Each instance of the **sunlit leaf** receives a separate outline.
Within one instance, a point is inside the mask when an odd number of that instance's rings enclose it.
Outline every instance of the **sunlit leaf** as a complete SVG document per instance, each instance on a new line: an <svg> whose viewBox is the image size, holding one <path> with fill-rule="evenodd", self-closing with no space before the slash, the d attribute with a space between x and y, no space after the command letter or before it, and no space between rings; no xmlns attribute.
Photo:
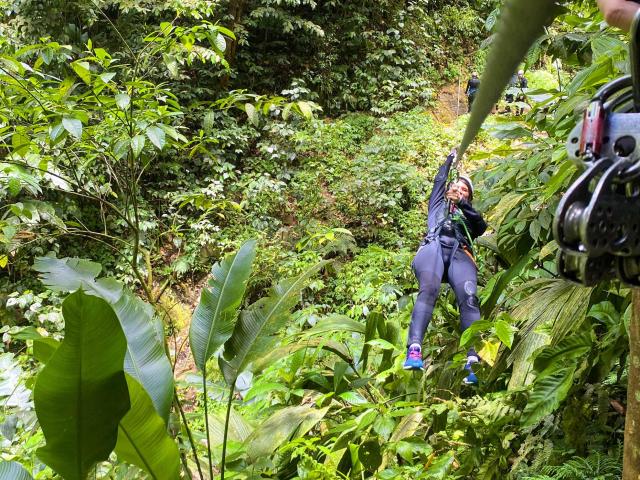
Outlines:
<svg viewBox="0 0 640 480"><path fill-rule="evenodd" d="M154 145L159 149L157 150L162 150L165 144L165 131L159 127L154 125L147 128L146 133L147 136L152 143Z"/></svg>
<svg viewBox="0 0 640 480"><path fill-rule="evenodd" d="M134 158L138 158L140 155L144 147L145 143L145 136L141 135L135 135L131 140L131 148L133 155Z"/></svg>
<svg viewBox="0 0 640 480"><path fill-rule="evenodd" d="M18 462L0 461L0 480L33 480L33 478L25 468L20 464Z"/></svg>
<svg viewBox="0 0 640 480"><path fill-rule="evenodd" d="M203 371L207 361L232 335L240 304L244 295L256 252L256 241L252 240L245 243L236 253L226 256L220 263L216 263L212 269L212 277L201 293L201 299L193 314L189 332L190 344L196 365Z"/></svg>
<svg viewBox="0 0 640 480"><path fill-rule="evenodd" d="M79 119L65 116L62 120L62 125L67 132L72 135L75 139L79 139L82 137L82 133L83 127L82 123Z"/></svg>
<svg viewBox="0 0 640 480"><path fill-rule="evenodd" d="M168 435L164 421L157 413L151 400L145 390L135 379L127 375L127 383L132 407L120 422L115 452L121 460L134 464L146 471L156 480L175 480L179 479L180 461L178 447L174 440Z"/></svg>
<svg viewBox="0 0 640 480"><path fill-rule="evenodd" d="M123 367L126 350L126 340L119 322L113 310L106 301L79 291L67 297L63 303L62 310L65 321L65 336L63 342L37 377L34 392L36 412L46 440L46 445L38 450L38 456L67 480L83 480L96 462L106 460L116 444L118 424L129 409L129 397Z"/></svg>
<svg viewBox="0 0 640 480"><path fill-rule="evenodd" d="M115 101L118 108L122 110L126 110L129 107L131 99L129 95L125 93L120 93L116 95L115 96Z"/></svg>

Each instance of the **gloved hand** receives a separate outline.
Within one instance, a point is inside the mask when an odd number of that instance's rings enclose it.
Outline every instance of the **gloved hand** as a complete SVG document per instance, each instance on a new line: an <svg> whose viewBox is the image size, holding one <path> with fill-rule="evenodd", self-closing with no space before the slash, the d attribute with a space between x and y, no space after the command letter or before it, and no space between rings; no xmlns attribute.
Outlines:
<svg viewBox="0 0 640 480"><path fill-rule="evenodd" d="M447 160L451 160L452 158L454 161L457 155L457 149L455 146L451 151L447 158Z"/></svg>

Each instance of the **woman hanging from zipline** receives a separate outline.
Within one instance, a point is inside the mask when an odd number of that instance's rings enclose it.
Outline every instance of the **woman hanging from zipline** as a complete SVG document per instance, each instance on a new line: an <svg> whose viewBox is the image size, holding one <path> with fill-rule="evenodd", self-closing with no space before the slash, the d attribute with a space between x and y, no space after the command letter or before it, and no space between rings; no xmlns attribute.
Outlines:
<svg viewBox="0 0 640 480"><path fill-rule="evenodd" d="M429 200L427 225L428 229L411 265L419 283L419 291L412 314L407 343L407 354L403 369L412 370L423 370L422 344L426 329L431 319L442 281L447 281L454 290L460 313L462 332L480 317L479 305L477 295L477 269L473 255L472 244L473 240L485 232L487 225L482 216L472 207L473 193L473 184L468 177L462 176L447 185L449 173L457 152L454 148L437 173ZM465 369L469 372L464 383L477 384L477 378L471 366L479 360L475 350L469 349Z"/></svg>

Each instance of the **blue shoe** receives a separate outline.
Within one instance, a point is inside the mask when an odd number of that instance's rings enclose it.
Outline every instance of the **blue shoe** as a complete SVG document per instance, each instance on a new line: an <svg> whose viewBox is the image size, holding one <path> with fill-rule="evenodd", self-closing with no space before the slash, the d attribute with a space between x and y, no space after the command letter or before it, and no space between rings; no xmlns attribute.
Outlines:
<svg viewBox="0 0 640 480"><path fill-rule="evenodd" d="M417 344L413 344L408 347L407 354L403 367L406 370L424 370L424 366L421 351L421 346Z"/></svg>
<svg viewBox="0 0 640 480"><path fill-rule="evenodd" d="M463 383L467 385L471 385L476 386L478 385L478 379L476 375L473 371L473 364L478 363L478 357L474 356L467 357L467 362L463 368L468 372L469 372L467 376L463 379Z"/></svg>

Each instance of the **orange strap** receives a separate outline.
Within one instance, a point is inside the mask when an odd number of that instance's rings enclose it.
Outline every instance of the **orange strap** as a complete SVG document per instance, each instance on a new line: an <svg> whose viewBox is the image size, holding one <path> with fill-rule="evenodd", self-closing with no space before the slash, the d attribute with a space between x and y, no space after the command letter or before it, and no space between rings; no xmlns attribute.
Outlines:
<svg viewBox="0 0 640 480"><path fill-rule="evenodd" d="M466 246L462 246L462 250L470 257L477 269L477 264L473 255L471 251Z"/></svg>

